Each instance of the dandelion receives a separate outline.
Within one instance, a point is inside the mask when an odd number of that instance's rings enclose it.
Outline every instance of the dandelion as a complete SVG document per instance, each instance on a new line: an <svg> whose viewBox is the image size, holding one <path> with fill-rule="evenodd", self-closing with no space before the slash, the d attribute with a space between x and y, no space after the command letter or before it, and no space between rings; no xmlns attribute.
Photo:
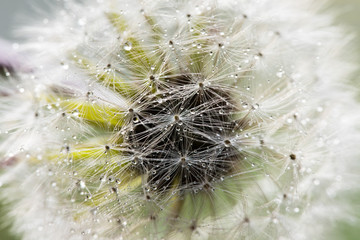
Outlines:
<svg viewBox="0 0 360 240"><path fill-rule="evenodd" d="M13 204L8 216L14 218L14 231L23 234L23 239L300 239L320 239L331 231L330 223L351 217L341 199L341 193L356 187L356 176L348 171L357 168L355 143L359 136L356 127L358 116L353 112L358 106L346 84L354 69L344 50L350 39L344 30L333 25L331 16L320 12L323 5L311 0L299 1L272 0L246 1L155 1L100 0L80 2L66 0L52 18L21 30L29 39L19 47L29 56L33 71L24 73L6 71L1 86L0 111L1 142L0 149L2 174L0 178L4 198Z"/></svg>

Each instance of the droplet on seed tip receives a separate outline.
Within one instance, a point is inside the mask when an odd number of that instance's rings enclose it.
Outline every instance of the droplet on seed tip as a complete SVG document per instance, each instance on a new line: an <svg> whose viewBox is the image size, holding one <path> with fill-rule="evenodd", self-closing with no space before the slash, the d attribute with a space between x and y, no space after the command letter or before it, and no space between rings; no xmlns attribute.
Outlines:
<svg viewBox="0 0 360 240"><path fill-rule="evenodd" d="M129 51L132 49L132 43L128 41L124 43L124 48L123 46L124 50Z"/></svg>

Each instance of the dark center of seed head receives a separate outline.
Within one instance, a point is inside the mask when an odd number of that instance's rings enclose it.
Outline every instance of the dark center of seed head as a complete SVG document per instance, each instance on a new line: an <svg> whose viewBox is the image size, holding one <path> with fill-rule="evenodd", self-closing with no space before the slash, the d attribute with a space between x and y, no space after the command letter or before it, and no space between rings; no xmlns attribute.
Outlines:
<svg viewBox="0 0 360 240"><path fill-rule="evenodd" d="M233 170L234 162L241 160L241 155L237 149L230 144L230 140L224 140L225 146L219 142L219 138L231 137L234 133L235 125L230 112L235 112L230 95L221 88L209 86L203 89L204 94L196 94L194 88L194 93L183 94L184 87L194 84L190 77L185 75L166 79L172 85L171 89L160 89L167 93L164 97L167 101L160 101L152 96L143 97L140 108L135 114L140 121L132 121L128 127L126 139L128 147L127 154L134 158L134 154L141 155L141 164L134 164L134 168L141 174L152 173L148 175L147 184L158 190L170 189L174 183L184 189L190 188L195 185L204 186L209 182L216 181ZM166 120L171 112L177 112L173 117L174 122L182 121L184 123L173 125ZM203 82L198 82L199 87L204 87ZM188 160L180 156L189 156ZM180 120L180 115L184 117Z"/></svg>

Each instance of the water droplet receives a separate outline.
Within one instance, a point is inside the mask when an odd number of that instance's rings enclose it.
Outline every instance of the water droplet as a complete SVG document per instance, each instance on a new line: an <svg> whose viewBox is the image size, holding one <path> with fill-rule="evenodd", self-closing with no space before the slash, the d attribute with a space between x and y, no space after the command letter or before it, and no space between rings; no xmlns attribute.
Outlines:
<svg viewBox="0 0 360 240"><path fill-rule="evenodd" d="M278 224L279 222L280 221L276 218L273 218L272 221L274 224Z"/></svg>
<svg viewBox="0 0 360 240"><path fill-rule="evenodd" d="M95 208L90 210L91 214L95 216L96 214L97 216L98 211L98 207Z"/></svg>
<svg viewBox="0 0 360 240"><path fill-rule="evenodd" d="M227 139L224 141L224 145L227 147L230 147L231 145L231 141Z"/></svg>
<svg viewBox="0 0 360 240"><path fill-rule="evenodd" d="M176 122L180 121L180 119L179 115L174 115L174 121Z"/></svg>
<svg viewBox="0 0 360 240"><path fill-rule="evenodd" d="M86 18L80 18L78 21L78 25L80 26L84 26L86 24L87 20Z"/></svg>
<svg viewBox="0 0 360 240"><path fill-rule="evenodd" d="M85 182L81 180L79 183L80 188L83 189L86 187Z"/></svg>
<svg viewBox="0 0 360 240"><path fill-rule="evenodd" d="M141 120L137 117L138 116L134 117L133 122L136 123L137 123Z"/></svg>
<svg viewBox="0 0 360 240"><path fill-rule="evenodd" d="M276 75L277 77L282 78L284 76L284 72L285 71L281 70L277 72Z"/></svg>
<svg viewBox="0 0 360 240"><path fill-rule="evenodd" d="M318 107L317 108L318 113L319 112L323 112L323 108L320 106Z"/></svg>
<svg viewBox="0 0 360 240"><path fill-rule="evenodd" d="M72 114L74 117L78 117L79 116L79 112L76 108L75 110L73 110Z"/></svg>
<svg viewBox="0 0 360 240"><path fill-rule="evenodd" d="M318 179L314 179L313 182L315 186L321 185L320 184L320 180Z"/></svg>
<svg viewBox="0 0 360 240"><path fill-rule="evenodd" d="M110 182L114 182L115 178L113 176L109 176L108 181Z"/></svg>
<svg viewBox="0 0 360 240"><path fill-rule="evenodd" d="M132 49L132 43L128 41L124 43L124 48L123 46L124 50L129 51Z"/></svg>

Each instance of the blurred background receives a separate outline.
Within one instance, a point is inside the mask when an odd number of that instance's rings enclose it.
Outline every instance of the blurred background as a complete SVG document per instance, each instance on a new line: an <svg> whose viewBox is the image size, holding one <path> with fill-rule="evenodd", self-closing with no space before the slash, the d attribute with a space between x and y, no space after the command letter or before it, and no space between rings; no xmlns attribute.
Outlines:
<svg viewBox="0 0 360 240"><path fill-rule="evenodd" d="M16 36L13 31L19 26L24 25L30 19L40 19L46 16L43 14L39 14L40 12L44 13L50 10L52 4L63 0L54 0L50 1L42 0L0 0L0 39L4 39L12 43L21 42L21 36ZM348 26L349 30L356 34L356 38L353 50L358 52L358 59L360 67L360 0L331 0L331 7L334 7L339 10L339 15L337 19L338 24ZM360 240L360 223L355 221L353 224L339 222L335 228L334 239L345 240ZM18 240L22 238L19 236L14 236L9 233L10 228L9 223L10 219L3 217L6 208L5 204L0 202L0 240ZM347 196L355 202L357 202L353 205L358 207L354 209L354 214L360 218L360 189L359 193L352 196ZM355 76L353 77L354 86L360 87L359 77ZM51 18L51 13L46 17Z"/></svg>

